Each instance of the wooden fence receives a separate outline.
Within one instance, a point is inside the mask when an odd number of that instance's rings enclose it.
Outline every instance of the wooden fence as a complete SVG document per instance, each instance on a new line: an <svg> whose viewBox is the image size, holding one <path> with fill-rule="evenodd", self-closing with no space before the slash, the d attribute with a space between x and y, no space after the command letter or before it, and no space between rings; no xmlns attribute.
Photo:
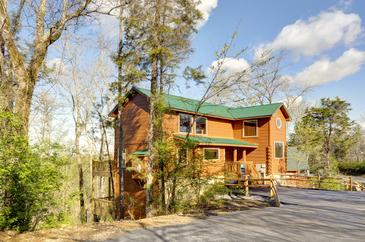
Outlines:
<svg viewBox="0 0 365 242"><path fill-rule="evenodd" d="M113 218L114 214L114 204L113 199L114 201L113 186L114 186L113 182L112 173L111 169L112 161L108 160L102 161L96 160L92 160L92 191L93 211L94 221L105 220L109 220Z"/></svg>
<svg viewBox="0 0 365 242"><path fill-rule="evenodd" d="M280 202L279 195L277 189L277 184L275 179L271 177L267 178L251 178L251 177L247 175L242 178L243 179L237 178L226 178L225 181L225 185L228 187L237 188L241 188L243 189L246 196L249 196L250 192L250 189L255 188L265 188L269 190L269 196L274 200L274 204L277 208L278 207L280 206Z"/></svg>
<svg viewBox="0 0 365 242"><path fill-rule="evenodd" d="M290 187L305 188L315 189L328 190L337 190L358 191L365 191L365 186L351 177L334 177L315 175L317 176L311 175L283 174L279 176L281 177L275 178L280 186Z"/></svg>

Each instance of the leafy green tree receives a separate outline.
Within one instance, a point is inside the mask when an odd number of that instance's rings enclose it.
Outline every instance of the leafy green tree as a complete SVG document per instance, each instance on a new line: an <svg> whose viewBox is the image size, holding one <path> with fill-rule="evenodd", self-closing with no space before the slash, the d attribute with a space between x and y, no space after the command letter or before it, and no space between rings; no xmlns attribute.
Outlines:
<svg viewBox="0 0 365 242"><path fill-rule="evenodd" d="M298 146L299 150L303 151L309 154L309 163L310 161L312 171L322 171L326 173L331 173L337 170L336 166L337 162L342 161L347 157L351 148L358 139L354 139L354 135L358 133L355 122L350 120L348 114L350 110L350 104L337 97L333 99L327 98L321 99L321 104L317 107L312 107L307 109L303 118L295 127L295 132L291 137L291 143Z"/></svg>
<svg viewBox="0 0 365 242"><path fill-rule="evenodd" d="M168 87L173 82L178 65L183 60L191 53L190 40L191 35L196 31L195 27L202 16L197 7L198 2L191 0L155 0L144 2L134 1L129 3L124 10L124 15L121 13L121 32L117 62L119 69L119 79L117 85L120 91L131 82L135 83L143 79L149 81L151 93L150 104L150 113L151 119L149 131L149 142L148 142L150 154L147 169L148 173L147 178L147 216L152 216L152 205L154 201L152 194L152 186L157 182L154 176L154 168L163 169L163 165L159 166L156 154L155 143L159 143L163 139L162 128L162 110L161 106L162 102L160 97L166 87ZM160 182L160 200L165 200L164 177L162 174ZM119 138L120 143L119 151L123 150L121 139ZM121 152L118 159L122 159ZM120 105L123 102L119 100ZM121 108L119 112L121 115Z"/></svg>
<svg viewBox="0 0 365 242"><path fill-rule="evenodd" d="M57 152L53 149L47 148L46 150L40 147L36 148L32 150L28 145L26 136L19 135L19 130L23 128L22 119L8 112L1 112L0 115L0 211L0 229L15 229L20 231L33 230L43 220L50 214L50 208L55 204L54 192L59 188L61 175L58 168L61 162Z"/></svg>

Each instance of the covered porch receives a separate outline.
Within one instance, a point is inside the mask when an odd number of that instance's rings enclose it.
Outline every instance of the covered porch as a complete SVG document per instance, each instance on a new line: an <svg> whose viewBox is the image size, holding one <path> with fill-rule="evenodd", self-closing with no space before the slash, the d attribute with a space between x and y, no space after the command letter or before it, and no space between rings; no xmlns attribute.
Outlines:
<svg viewBox="0 0 365 242"><path fill-rule="evenodd" d="M259 146L256 144L236 139L232 139L226 138L191 135L189 139L197 143L203 150L203 156L205 149L212 149L216 148L224 152L220 152L219 157L219 163L216 163L217 166L221 166L225 177L236 177L240 178L244 174L253 174L251 173L257 170L254 167L253 162L247 160L247 154ZM179 135L175 135L176 138L185 140L186 136Z"/></svg>

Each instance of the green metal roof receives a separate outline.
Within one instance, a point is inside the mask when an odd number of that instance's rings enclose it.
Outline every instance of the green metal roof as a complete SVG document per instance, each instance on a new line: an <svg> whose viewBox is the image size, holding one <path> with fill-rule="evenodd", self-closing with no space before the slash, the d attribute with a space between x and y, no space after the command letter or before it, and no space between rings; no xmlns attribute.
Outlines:
<svg viewBox="0 0 365 242"><path fill-rule="evenodd" d="M196 142L200 144L215 145L231 146L250 147L257 147L257 144L247 142L239 140L233 139L222 138L218 138L202 136L195 136L189 135L189 140ZM149 156L149 154L148 149L144 149L142 150L138 150L132 153L131 155L140 156ZM180 139L184 139L187 137L183 135L175 135L176 138Z"/></svg>
<svg viewBox="0 0 365 242"><path fill-rule="evenodd" d="M198 113L208 115L226 118L231 119L238 119L255 117L266 116L270 116L276 112L284 104L278 103L246 107L231 107L205 102L200 108ZM197 105L200 104L198 100L191 99L173 95L164 94L165 100L169 108L185 111L192 112L196 112ZM135 90L149 97L151 94L150 90L138 87L134 87Z"/></svg>
<svg viewBox="0 0 365 242"><path fill-rule="evenodd" d="M189 140L196 142L200 144L222 145L229 146L233 146L252 147L257 147L257 144L247 142L235 139L221 138L212 137L202 136L194 136L190 135L189 138ZM183 135L175 135L175 137L180 139L184 139L187 137Z"/></svg>
<svg viewBox="0 0 365 242"><path fill-rule="evenodd" d="M307 155L299 151L294 147L288 147L287 156L287 169L288 171L307 170L309 169L308 160L308 159Z"/></svg>
<svg viewBox="0 0 365 242"><path fill-rule="evenodd" d="M271 104L263 105L244 107L232 108L230 108L230 112L231 112L233 117L236 118L246 118L253 117L266 116L270 116L276 112L283 104L281 103L275 103Z"/></svg>
<svg viewBox="0 0 365 242"><path fill-rule="evenodd" d="M132 155L141 156L148 156L149 155L148 150L149 149L145 149L143 150L138 150L132 153Z"/></svg>

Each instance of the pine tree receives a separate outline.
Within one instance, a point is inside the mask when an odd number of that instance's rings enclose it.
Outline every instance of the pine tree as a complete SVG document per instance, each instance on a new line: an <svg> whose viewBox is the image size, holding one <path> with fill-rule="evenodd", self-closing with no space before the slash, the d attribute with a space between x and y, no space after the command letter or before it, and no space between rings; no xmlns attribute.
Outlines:
<svg viewBox="0 0 365 242"><path fill-rule="evenodd" d="M301 121L296 125L294 133L291 138L291 143L297 145L300 150L309 153L310 157L310 161L314 170L324 169L325 172L333 172L336 168L336 162L343 160L347 157L351 148L355 141L352 136L356 133L356 127L355 122L350 120L348 114L350 110L350 104L337 97L335 99L325 98L321 99L321 103L319 107L312 107L306 110L305 114Z"/></svg>

